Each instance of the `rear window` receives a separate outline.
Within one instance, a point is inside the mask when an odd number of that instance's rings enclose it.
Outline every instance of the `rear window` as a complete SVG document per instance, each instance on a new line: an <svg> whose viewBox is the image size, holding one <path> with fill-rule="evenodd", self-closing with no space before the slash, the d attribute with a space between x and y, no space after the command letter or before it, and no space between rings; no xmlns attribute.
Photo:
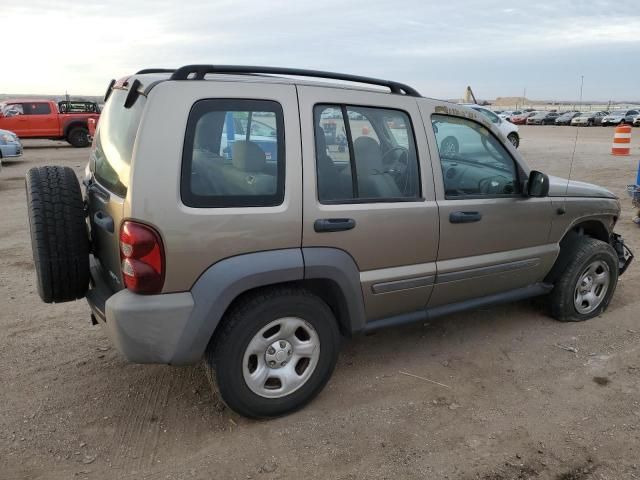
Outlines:
<svg viewBox="0 0 640 480"><path fill-rule="evenodd" d="M125 100L128 92L117 88L112 93L101 115L95 140L94 161L94 174L97 181L107 189L119 196L126 196L129 180L129 170L133 148L146 98L141 95L130 109L124 107Z"/></svg>
<svg viewBox="0 0 640 480"><path fill-rule="evenodd" d="M281 105L274 101L233 99L207 99L195 103L189 115L184 146L181 185L181 196L184 204L193 207L242 207L255 206L262 207L280 205L284 198L285 157L283 112Z"/></svg>

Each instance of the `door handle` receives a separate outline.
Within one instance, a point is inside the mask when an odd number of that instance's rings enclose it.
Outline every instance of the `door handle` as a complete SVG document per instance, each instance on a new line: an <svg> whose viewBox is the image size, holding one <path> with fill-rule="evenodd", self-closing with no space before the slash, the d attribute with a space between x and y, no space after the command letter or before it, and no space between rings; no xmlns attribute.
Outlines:
<svg viewBox="0 0 640 480"><path fill-rule="evenodd" d="M452 212L449 217L450 223L468 223L477 222L482 219L482 213L475 211L459 211L457 212Z"/></svg>
<svg viewBox="0 0 640 480"><path fill-rule="evenodd" d="M114 233L114 222L112 217L101 211L99 211L94 214L93 220L95 225L106 231L110 233Z"/></svg>
<svg viewBox="0 0 640 480"><path fill-rule="evenodd" d="M345 218L331 218L329 219L319 219L314 222L314 230L317 232L334 232L350 230L354 228L356 224L355 219Z"/></svg>

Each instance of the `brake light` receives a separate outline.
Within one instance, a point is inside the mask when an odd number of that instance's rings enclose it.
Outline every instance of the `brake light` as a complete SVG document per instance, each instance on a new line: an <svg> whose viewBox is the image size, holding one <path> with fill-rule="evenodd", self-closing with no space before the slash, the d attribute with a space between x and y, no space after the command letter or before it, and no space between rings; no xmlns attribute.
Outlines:
<svg viewBox="0 0 640 480"><path fill-rule="evenodd" d="M162 244L159 234L149 226L131 221L125 221L122 225L120 231L120 255L122 271L125 287L135 293L146 294L160 293L164 282L164 253Z"/></svg>

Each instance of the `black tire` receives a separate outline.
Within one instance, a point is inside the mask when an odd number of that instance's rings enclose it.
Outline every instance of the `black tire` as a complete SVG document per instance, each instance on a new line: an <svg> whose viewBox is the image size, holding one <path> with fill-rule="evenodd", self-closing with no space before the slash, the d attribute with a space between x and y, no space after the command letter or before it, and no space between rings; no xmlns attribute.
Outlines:
<svg viewBox="0 0 640 480"><path fill-rule="evenodd" d="M588 120L587 126L590 127L594 126L594 121L592 120Z"/></svg>
<svg viewBox="0 0 640 480"><path fill-rule="evenodd" d="M550 313L553 318L563 322L576 321L583 321L598 316L606 310L615 291L618 279L618 260L616 252L611 245L599 240L583 236L577 236L565 246L566 251L561 253L562 257L554 268L558 270L558 275L549 298ZM588 313L582 313L577 310L574 301L578 284L585 270L595 261L601 261L607 264L608 268L609 282L607 290L600 302L594 310Z"/></svg>
<svg viewBox="0 0 640 480"><path fill-rule="evenodd" d="M205 355L204 368L209 379L213 382L212 386L227 406L239 414L251 418L268 418L281 416L299 409L312 400L323 388L328 381L334 369L338 355L340 343L340 336L336 320L329 306L318 297L303 289L279 287L252 294L241 299L226 315L208 347ZM316 330L320 343L320 355L315 368L308 379L296 390L286 396L275 398L267 398L257 394L248 387L243 375L243 364L245 351L249 343L260 330L273 321L284 317L298 317L309 323Z"/></svg>
<svg viewBox="0 0 640 480"><path fill-rule="evenodd" d="M73 170L68 167L49 166L32 168L26 173L26 196L33 256L36 269L38 292L42 300L47 303L55 303L75 300L85 296L89 283L89 242L85 220L84 205L78 180Z"/></svg>
<svg viewBox="0 0 640 480"><path fill-rule="evenodd" d="M440 149L442 155L446 156L451 154L455 155L459 153L459 142L455 137L451 136L447 136L442 140Z"/></svg>
<svg viewBox="0 0 640 480"><path fill-rule="evenodd" d="M77 148L81 148L88 147L91 143L88 136L89 133L87 128L83 127L73 127L68 133L67 140L73 147Z"/></svg>
<svg viewBox="0 0 640 480"><path fill-rule="evenodd" d="M507 138L516 149L519 147L519 135L515 132L511 132L507 137Z"/></svg>

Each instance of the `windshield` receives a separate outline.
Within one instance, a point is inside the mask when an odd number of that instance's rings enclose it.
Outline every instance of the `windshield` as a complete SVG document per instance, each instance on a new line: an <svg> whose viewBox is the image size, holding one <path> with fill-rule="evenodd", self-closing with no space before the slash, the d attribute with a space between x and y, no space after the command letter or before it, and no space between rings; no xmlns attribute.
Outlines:
<svg viewBox="0 0 640 480"><path fill-rule="evenodd" d="M93 171L98 182L117 195L125 197L129 181L129 167L140 120L147 98L141 95L130 109L125 109L124 104L128 91L120 89L114 89L103 111L99 122L92 154Z"/></svg>
<svg viewBox="0 0 640 480"><path fill-rule="evenodd" d="M495 123L499 123L500 120L498 116L492 112L488 110L481 108L475 107L471 107L475 110L481 113L482 114L492 122Z"/></svg>

